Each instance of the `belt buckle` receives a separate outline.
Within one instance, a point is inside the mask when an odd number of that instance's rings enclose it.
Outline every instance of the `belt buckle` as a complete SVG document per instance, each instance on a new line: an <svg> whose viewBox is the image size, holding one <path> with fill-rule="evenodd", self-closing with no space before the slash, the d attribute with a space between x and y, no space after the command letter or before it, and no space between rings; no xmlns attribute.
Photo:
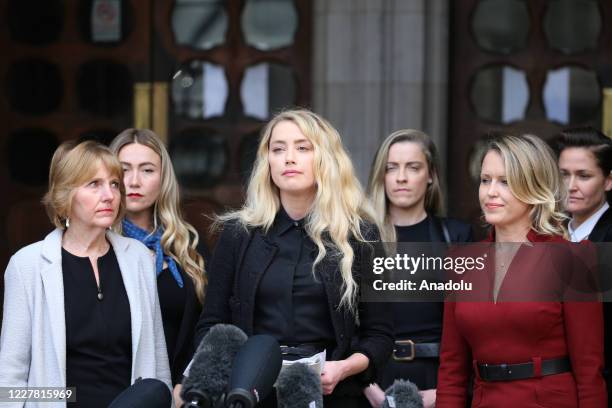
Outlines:
<svg viewBox="0 0 612 408"><path fill-rule="evenodd" d="M415 358L415 343L411 340L399 340L394 342L396 343L394 344L401 345L409 345L410 347L410 355L405 357L398 357L396 354L397 349L394 348L392 356L395 361L413 361Z"/></svg>
<svg viewBox="0 0 612 408"><path fill-rule="evenodd" d="M295 349L295 347L291 346L281 345L280 347L281 355L288 355L291 353L292 349Z"/></svg>

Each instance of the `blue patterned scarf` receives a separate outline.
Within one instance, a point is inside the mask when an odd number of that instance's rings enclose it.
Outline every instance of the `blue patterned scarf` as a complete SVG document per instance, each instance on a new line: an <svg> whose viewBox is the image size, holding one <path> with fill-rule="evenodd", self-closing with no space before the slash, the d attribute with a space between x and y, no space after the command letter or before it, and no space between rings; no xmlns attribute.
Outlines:
<svg viewBox="0 0 612 408"><path fill-rule="evenodd" d="M136 239L144 244L149 249L154 251L156 256L156 267L157 277L163 271L163 262L166 262L171 273L180 288L183 288L183 279L173 258L163 253L161 242L161 238L163 233L163 229L160 226L153 234L137 226L126 218L125 217L122 221L123 234L128 237Z"/></svg>

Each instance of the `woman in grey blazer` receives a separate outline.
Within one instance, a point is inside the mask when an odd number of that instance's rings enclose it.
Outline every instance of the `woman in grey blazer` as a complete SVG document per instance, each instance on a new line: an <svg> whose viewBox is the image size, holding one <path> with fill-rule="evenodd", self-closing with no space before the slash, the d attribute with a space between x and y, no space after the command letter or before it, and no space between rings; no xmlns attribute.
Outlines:
<svg viewBox="0 0 612 408"><path fill-rule="evenodd" d="M156 278L153 260L148 249L138 241L120 236L109 229L117 220L125 205L125 197L120 164L107 147L91 141L79 144L65 143L55 152L51 164L48 191L43 200L50 218L57 228L43 240L23 248L12 257L5 272L4 310L0 340L0 387L22 388L29 387L76 387L76 403L68 403L69 407L107 407L117 395L140 378L157 378L169 386L170 376L156 286ZM30 400L16 403L0 402L0 407L66 407L66 401L53 403Z"/></svg>

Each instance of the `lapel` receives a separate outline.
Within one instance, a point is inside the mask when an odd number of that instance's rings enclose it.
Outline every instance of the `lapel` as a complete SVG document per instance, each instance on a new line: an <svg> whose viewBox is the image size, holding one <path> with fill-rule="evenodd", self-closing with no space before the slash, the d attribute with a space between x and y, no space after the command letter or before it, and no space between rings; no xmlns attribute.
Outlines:
<svg viewBox="0 0 612 408"><path fill-rule="evenodd" d="M589 235L588 240L594 242L604 242L606 238L608 232L612 226L612 213L611 209L607 209L604 213L600 218L596 224L592 231Z"/></svg>
<svg viewBox="0 0 612 408"><path fill-rule="evenodd" d="M199 303L195 292L195 288L190 276L183 272L184 287L185 289L185 302L184 309L177 337L173 356L170 356L171 369L178 355L188 346L190 339L188 338L194 325L194 315L198 314L197 310ZM194 350L187 351L191 354Z"/></svg>
<svg viewBox="0 0 612 408"><path fill-rule="evenodd" d="M41 255L46 262L41 269L41 274L44 290L44 296L48 311L49 326L51 330L51 336L58 364L59 362L61 383L65 384L66 380L65 376L66 368L66 336L64 294L61 255L61 242L63 231L59 229L56 229L44 238Z"/></svg>
<svg viewBox="0 0 612 408"><path fill-rule="evenodd" d="M106 235L115 252L130 305L132 338L132 372L135 367L135 358L137 355L142 324L142 320L141 297L144 297L139 293L140 285L139 278L141 274L139 270L140 267L137 254L130 254L128 250L132 240L121 236L109 230ZM143 288L146 285L142 283Z"/></svg>
<svg viewBox="0 0 612 408"><path fill-rule="evenodd" d="M429 219L429 230L430 238L431 242L445 242L445 240L442 231L441 223L439 218L435 216L428 215Z"/></svg>
<svg viewBox="0 0 612 408"><path fill-rule="evenodd" d="M345 329L346 319L344 319L346 310L344 307L339 312L338 308L341 298L341 290L343 282L339 268L339 263L332 260L328 253L316 267L316 269L320 276L327 295L328 305L330 311L330 315L335 338L338 340Z"/></svg>
<svg viewBox="0 0 612 408"><path fill-rule="evenodd" d="M245 252L244 260L242 263L242 267L246 273L242 273L241 278L246 280L237 284L249 294L244 298L249 300L250 307L250 316L246 316L247 322L246 332L249 334L253 332L254 305L257 289L263 275L269 266L278 250L277 246L271 242L262 234L260 230L256 230L250 243L249 250Z"/></svg>

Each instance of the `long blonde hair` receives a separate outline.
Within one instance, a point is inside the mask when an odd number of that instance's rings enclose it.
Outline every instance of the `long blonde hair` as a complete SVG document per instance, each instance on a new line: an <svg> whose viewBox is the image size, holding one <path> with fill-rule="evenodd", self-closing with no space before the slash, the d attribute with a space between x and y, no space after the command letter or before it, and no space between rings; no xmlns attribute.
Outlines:
<svg viewBox="0 0 612 408"><path fill-rule="evenodd" d="M205 274L204 260L196 249L200 236L193 226L186 222L180 210L180 197L179 188L170 157L162 141L153 131L146 129L130 129L125 130L115 137L110 146L111 150L118 156L122 148L129 144L136 143L149 147L161 158L161 181L160 194L154 205L153 212L154 231L161 225L164 231L161 238L161 243L164 253L172 257L193 281L198 300L203 304L205 288L207 281Z"/></svg>
<svg viewBox="0 0 612 408"><path fill-rule="evenodd" d="M330 123L315 113L304 109L281 111L263 129L252 173L248 185L245 203L241 209L227 213L218 217L218 223L236 219L244 228L260 228L267 234L281 205L280 200L279 189L272 181L268 159L269 143L274 127L280 122L289 121L295 124L314 147L314 158L313 171L317 188L314 200L305 221L305 230L318 248L318 254L313 264L313 268L323 260L329 250L340 259L340 270L343 282L341 305L354 312L356 311L358 288L352 273L352 267L355 254L349 242L351 236L360 241L365 242L360 228L364 222L374 222L373 212L366 200L359 182L356 177L352 163L342 144L340 136Z"/></svg>
<svg viewBox="0 0 612 408"><path fill-rule="evenodd" d="M530 214L531 222L531 229L542 235L560 235L567 238L567 232L564 223L567 218L562 209L565 190L552 149L539 137L527 134L522 136L508 135L501 135L490 139L484 152L483 159L487 152L495 151L502 157L509 188L513 195L520 201L531 206Z"/></svg>
<svg viewBox="0 0 612 408"><path fill-rule="evenodd" d="M386 243L394 243L397 239L396 232L389 215L389 202L385 188L385 175L390 147L396 143L409 142L418 143L426 159L429 175L432 181L427 187L425 194L424 206L427 213L433 215L442 215L444 211L443 196L439 174L438 155L437 149L432 139L424 132L412 129L402 129L391 133L380 145L373 160L368 183L368 195L373 205L377 222L381 229L380 233L382 241Z"/></svg>

